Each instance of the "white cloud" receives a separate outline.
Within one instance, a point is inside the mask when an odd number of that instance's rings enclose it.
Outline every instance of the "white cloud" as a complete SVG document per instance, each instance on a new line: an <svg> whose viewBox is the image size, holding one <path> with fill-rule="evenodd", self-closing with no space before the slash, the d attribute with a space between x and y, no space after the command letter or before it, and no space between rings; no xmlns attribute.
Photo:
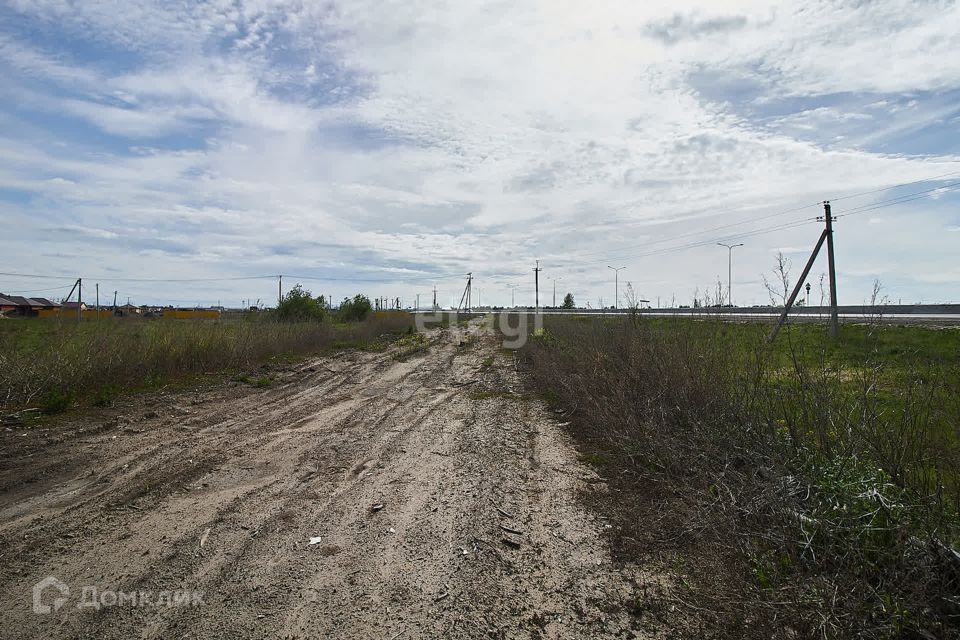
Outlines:
<svg viewBox="0 0 960 640"><path fill-rule="evenodd" d="M11 94L19 107L83 122L127 144L101 143L86 134L55 151L59 131L0 139L0 186L37 194L47 224L119 229L110 239L132 255L175 256L181 261L274 270L383 268L458 274L469 269L501 281L526 275L533 257L574 274L589 298L607 281L603 261L701 241L698 232L837 196L960 169L957 158L874 151L871 145L951 116L950 96L921 97L909 108L907 94L960 88L960 9L953 4L900 0L877 3L767 3L740 1L643 6L634 2L606 2L590 7L556 0L498 5L419 2L290 3L267 0L180 5L139 0L122 5L94 0L77 3L38 0L13 4L23 17L108 52L95 64L86 63L69 45L31 44L28 30L0 38L0 59L12 73ZM714 280L718 259L704 247L685 257L632 260L640 274L664 294ZM745 274L768 270L769 246L803 247L799 229L788 229L743 251L738 263ZM691 79L705 70L717 78L739 78L751 91L709 95ZM817 215L813 208L713 233L726 234ZM817 104L822 93L870 94L859 103ZM757 117L737 102L758 110L802 98L802 103L770 117ZM24 236L41 228L23 216Z"/></svg>

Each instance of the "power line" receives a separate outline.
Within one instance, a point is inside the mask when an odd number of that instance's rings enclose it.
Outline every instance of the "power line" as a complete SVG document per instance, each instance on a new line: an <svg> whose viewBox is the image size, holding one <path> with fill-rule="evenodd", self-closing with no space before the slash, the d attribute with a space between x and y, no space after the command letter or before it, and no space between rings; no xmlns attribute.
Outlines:
<svg viewBox="0 0 960 640"><path fill-rule="evenodd" d="M818 219L813 217L791 221L781 224L728 235L721 238L706 239L671 247L664 248L638 254L619 252L609 254L604 259L577 263L578 264L597 264L610 259L635 259L671 253L709 245L713 244L718 241L731 241L798 227ZM859 207L835 216L839 218L921 199L937 193L952 192L960 189L960 181L927 189ZM932 180L934 177L926 180L922 180L888 187L884 190ZM744 223L735 223L730 225L724 225L718 228L726 228ZM696 235L710 231L705 230L684 235ZM852 194L846 198L868 194L866 193ZM756 220L773 217L780 214L772 214ZM799 210L809 208L805 206L795 209Z"/></svg>
<svg viewBox="0 0 960 640"><path fill-rule="evenodd" d="M617 252L602 260L587 261L575 263L579 265L597 264L604 262L608 259L615 259L619 260L640 258L667 254L714 244L720 241L732 241L805 225L816 220L816 217L809 217L758 229L701 240L675 246L663 248L641 253L633 253Z"/></svg>
<svg viewBox="0 0 960 640"><path fill-rule="evenodd" d="M277 277L273 275L265 276L243 276L211 278L169 279L145 278L131 278L108 276L85 276L86 278L112 282L157 282L161 283L174 282L213 282L246 280L265 279ZM64 279L66 276L59 276L36 274L10 273L0 272L0 276L29 278L40 279Z"/></svg>
<svg viewBox="0 0 960 640"><path fill-rule="evenodd" d="M659 244L673 240L694 236L743 225L780 216L810 208L819 208L821 203L817 202L780 211L762 216L709 228L668 236L655 240L646 241L647 245ZM580 257L586 257L594 255L610 255L600 251L580 254ZM738 211L744 211L747 209L740 209L720 212L711 215L718 215Z"/></svg>
<svg viewBox="0 0 960 640"><path fill-rule="evenodd" d="M835 217L844 217L908 202L925 198L938 193L944 193L956 191L960 186L960 182L956 182L950 184L944 185L910 194L905 194L891 199L857 207L841 214Z"/></svg>
<svg viewBox="0 0 960 640"><path fill-rule="evenodd" d="M278 277L277 273L269 275L241 276L229 276L212 278L136 278L105 276L83 276L87 278L108 282L151 283L191 283L241 281L274 279ZM364 278L309 276L302 276L286 274L278 274L282 277L308 281L345 282L388 282L392 280L405 281L414 281L427 280L432 281L453 279L461 276L447 276L436 274L432 275L399 277L389 276L378 278ZM0 272L0 276L37 279L64 279L64 276Z"/></svg>
<svg viewBox="0 0 960 640"><path fill-rule="evenodd" d="M931 181L960 174L960 170L951 172L909 182L887 186L872 190L833 198L829 199L830 202L834 202L886 191L893 189Z"/></svg>
<svg viewBox="0 0 960 640"><path fill-rule="evenodd" d="M36 293L54 291L61 291L67 287L72 285L72 282L70 282L61 286L41 289L25 290L8 290L5 292L13 294Z"/></svg>
<svg viewBox="0 0 960 640"><path fill-rule="evenodd" d="M717 231L754 223L811 208L820 208L821 202L803 205L744 220L669 236L654 240L647 241L646 245L653 245L688 237L697 236ZM845 200L913 185L936 180L960 174L960 170L950 172L913 181L887 185L877 189L846 195L831 199L831 201ZM617 254L607 254L601 251L581 253L576 257L590 257L596 255L603 255L603 261L609 258L615 258ZM715 212L714 216L748 210L743 208ZM942 186L927 190L921 193L939 190Z"/></svg>

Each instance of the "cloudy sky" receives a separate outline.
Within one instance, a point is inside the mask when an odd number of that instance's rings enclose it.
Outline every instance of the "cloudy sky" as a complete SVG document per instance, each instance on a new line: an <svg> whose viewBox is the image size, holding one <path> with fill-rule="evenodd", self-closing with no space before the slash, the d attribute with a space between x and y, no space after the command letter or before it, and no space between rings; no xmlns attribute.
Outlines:
<svg viewBox="0 0 960 640"><path fill-rule="evenodd" d="M743 305L768 301L761 278L782 250L799 271L821 228L818 201L834 199L841 303L862 303L877 278L893 302L960 300L960 6L936 0L752 2L567 2L563 0L488 2L221 0L209 3L96 0L3 0L0 4L0 247L3 257L0 291L60 297L75 277L134 301L239 305L242 299L276 300L277 280L253 277L284 273L317 293L401 296L405 304L437 285L443 305L458 300L465 272L474 272L482 303L509 303L512 283L519 303L532 303L534 260L542 262L542 296L572 291L580 303L612 303L614 265L642 298L683 303L727 276L727 251L715 242L744 242L734 253L734 299Z"/></svg>

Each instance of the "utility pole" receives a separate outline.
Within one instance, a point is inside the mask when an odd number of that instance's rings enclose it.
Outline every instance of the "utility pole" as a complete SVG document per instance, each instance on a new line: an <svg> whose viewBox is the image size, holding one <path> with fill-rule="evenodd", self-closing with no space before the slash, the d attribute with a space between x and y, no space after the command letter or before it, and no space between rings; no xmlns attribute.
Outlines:
<svg viewBox="0 0 960 640"><path fill-rule="evenodd" d="M825 231L827 243L829 277L830 289L831 319L831 327L830 329L831 337L837 338L839 334L838 315L838 306L837 297L834 243L832 222L837 218L832 216L830 202L824 200L824 215L822 219L825 221Z"/></svg>
<svg viewBox="0 0 960 640"><path fill-rule="evenodd" d="M78 278L77 283L78 291L77 314L77 318L79 322L82 318L81 306L82 304L82 278Z"/></svg>
<svg viewBox="0 0 960 640"><path fill-rule="evenodd" d="M282 302L283 298L282 289L282 275L278 275L278 310Z"/></svg>
<svg viewBox="0 0 960 640"><path fill-rule="evenodd" d="M539 272L543 270L539 266L539 259L536 262L536 267L533 269L535 273L535 310L538 311L539 309Z"/></svg>
<svg viewBox="0 0 960 640"><path fill-rule="evenodd" d="M72 296L74 289L78 290L78 321L81 317L80 312L80 304L81 296L79 290L81 286L81 280L79 277L72 287L66 298L62 299L64 303L68 302Z"/></svg>
<svg viewBox="0 0 960 640"><path fill-rule="evenodd" d="M733 244L733 245L717 242L717 245L728 248L728 304L733 307L732 296L732 251L734 248L744 246L743 243Z"/></svg>
<svg viewBox="0 0 960 640"><path fill-rule="evenodd" d="M96 293L96 318L98 322L100 318L99 293L99 283L95 283Z"/></svg>
<svg viewBox="0 0 960 640"><path fill-rule="evenodd" d="M469 312L471 307L472 272L467 274L468 278L460 303L458 306L458 312L462 306L465 312Z"/></svg>
<svg viewBox="0 0 960 640"><path fill-rule="evenodd" d="M798 280L792 292L786 301L783 312L774 327L768 339L772 343L787 318L788 313L805 282L817 256L825 242L828 247L829 277L830 281L831 316L831 336L835 338L839 335L835 268L832 249L832 223L835 219L832 215L829 201L824 201L824 216L817 218L825 222L825 227Z"/></svg>
<svg viewBox="0 0 960 640"><path fill-rule="evenodd" d="M624 266L617 268L608 265L608 269L609 268L615 271L615 302L614 306L615 310L618 309L619 298L618 297L618 275L619 271L627 268Z"/></svg>
<svg viewBox="0 0 960 640"><path fill-rule="evenodd" d="M420 295L418 292L416 295L416 310L419 311L419 299Z"/></svg>
<svg viewBox="0 0 960 640"><path fill-rule="evenodd" d="M552 280L553 286L553 295L552 299L553 301L553 305L551 305L555 308L557 307L556 298L556 282L558 279L562 279L562 277L556 277L552 278L549 278Z"/></svg>
<svg viewBox="0 0 960 640"><path fill-rule="evenodd" d="M437 310L437 289L435 285L433 288L433 311Z"/></svg>

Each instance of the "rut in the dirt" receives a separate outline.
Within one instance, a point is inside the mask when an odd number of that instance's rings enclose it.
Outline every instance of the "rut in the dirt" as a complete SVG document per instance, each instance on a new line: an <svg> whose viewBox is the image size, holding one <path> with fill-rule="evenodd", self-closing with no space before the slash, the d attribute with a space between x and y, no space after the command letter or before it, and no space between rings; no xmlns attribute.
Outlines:
<svg viewBox="0 0 960 640"><path fill-rule="evenodd" d="M624 607L634 587L610 562L601 538L604 525L578 506L578 491L604 489L579 461L557 425L539 403L523 396L510 354L476 321L462 335L434 332L429 349L401 362L394 353L346 353L290 368L277 388L226 387L149 398L150 408L131 402L116 419L72 418L12 444L0 480L3 633L19 637L408 637L635 637L634 622ZM196 605L78 607L84 586L114 592L199 591L203 595ZM49 575L71 588L66 604L46 615L32 612L31 587Z"/></svg>

